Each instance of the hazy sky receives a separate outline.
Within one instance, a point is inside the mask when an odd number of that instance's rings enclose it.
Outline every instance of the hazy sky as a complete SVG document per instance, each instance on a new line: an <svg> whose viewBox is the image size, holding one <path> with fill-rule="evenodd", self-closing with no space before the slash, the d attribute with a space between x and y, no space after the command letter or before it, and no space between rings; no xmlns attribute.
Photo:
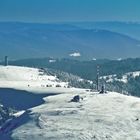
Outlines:
<svg viewBox="0 0 140 140"><path fill-rule="evenodd" d="M73 21L113 21L140 21L140 0L0 0L0 21L14 21L35 22L54 22Z"/></svg>

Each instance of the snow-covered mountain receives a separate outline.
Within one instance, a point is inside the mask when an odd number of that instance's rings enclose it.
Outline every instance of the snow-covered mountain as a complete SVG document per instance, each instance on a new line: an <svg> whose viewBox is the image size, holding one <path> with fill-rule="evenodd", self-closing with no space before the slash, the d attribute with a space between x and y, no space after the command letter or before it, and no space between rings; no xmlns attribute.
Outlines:
<svg viewBox="0 0 140 140"><path fill-rule="evenodd" d="M113 92L109 92L106 94L100 94L97 92L84 89L72 88L68 88L66 83L62 82L54 76L48 74L44 74L44 70L25 67L7 66L8 67L1 66L0 71L0 100L6 100L5 105L12 105L18 107L19 112L13 114L13 118L6 121L7 122L0 127L0 140L32 140L30 139L39 140L104 140L122 140L126 139L131 140L140 139L140 110L139 112L140 104L140 99L135 97L123 95L118 93ZM34 95L35 95L45 101L38 104L31 101L35 100ZM77 101L73 99L77 96L79 97ZM17 95L17 99L12 99L12 95L16 98ZM45 86L51 83L51 87ZM23 94L30 95L25 97ZM55 86L59 84L62 87ZM55 93L53 96L49 93ZM30 102L33 102L31 107ZM9 95L11 98L7 99ZM20 99L19 96L23 97Z"/></svg>

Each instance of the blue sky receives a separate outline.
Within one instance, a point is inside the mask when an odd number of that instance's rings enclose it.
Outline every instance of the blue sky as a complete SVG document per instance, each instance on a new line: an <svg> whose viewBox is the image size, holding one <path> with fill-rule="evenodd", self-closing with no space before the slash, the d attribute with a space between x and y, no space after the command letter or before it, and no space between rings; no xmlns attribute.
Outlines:
<svg viewBox="0 0 140 140"><path fill-rule="evenodd" d="M51 22L57 22L78 21L140 21L140 0L0 0L0 21L14 21L35 22L42 22L46 23Z"/></svg>

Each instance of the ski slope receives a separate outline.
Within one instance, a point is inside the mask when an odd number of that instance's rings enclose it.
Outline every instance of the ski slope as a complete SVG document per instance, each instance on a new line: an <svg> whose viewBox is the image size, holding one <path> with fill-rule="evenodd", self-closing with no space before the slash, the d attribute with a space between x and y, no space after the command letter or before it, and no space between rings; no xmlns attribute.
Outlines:
<svg viewBox="0 0 140 140"><path fill-rule="evenodd" d="M32 95L37 94L40 98L42 97L44 101L40 105L34 106L31 108L27 108L18 112L14 114L14 118L6 122L0 129L0 140L32 140L30 139L39 140L140 140L140 99L135 97L124 95L117 93L113 92L109 92L106 94L100 94L97 92L92 92L85 89L68 88L63 86L68 84L60 81L54 76L44 74L40 73L39 69L23 67L9 66L5 67L1 66L0 71L0 84L1 88L13 88L17 90L16 95L19 93L19 96L26 93L29 94L29 93L24 92L21 94L22 90L31 91L30 96L30 100L33 100ZM80 102L71 102L71 101L75 95L80 95ZM48 93L61 93L51 96L47 96ZM27 102L27 98L22 98L22 102ZM46 87L45 85L51 83L52 87ZM55 87L58 83L63 87ZM15 100L17 105L20 100ZM8 90L7 93L12 92L13 91ZM43 97L40 93L44 93Z"/></svg>

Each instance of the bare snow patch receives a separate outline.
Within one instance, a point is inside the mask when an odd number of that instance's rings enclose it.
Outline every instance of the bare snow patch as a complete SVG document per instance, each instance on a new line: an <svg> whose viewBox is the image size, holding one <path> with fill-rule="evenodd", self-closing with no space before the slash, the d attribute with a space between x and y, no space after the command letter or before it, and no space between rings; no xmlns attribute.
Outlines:
<svg viewBox="0 0 140 140"><path fill-rule="evenodd" d="M96 58L92 58L93 62L94 61L98 60Z"/></svg>
<svg viewBox="0 0 140 140"><path fill-rule="evenodd" d="M20 111L16 113L12 114L14 115L12 116L19 117L25 113L25 110L21 110L23 111Z"/></svg>
<svg viewBox="0 0 140 140"><path fill-rule="evenodd" d="M82 55L78 52L74 52L74 53L69 54L69 56L74 57L80 57Z"/></svg>
<svg viewBox="0 0 140 140"><path fill-rule="evenodd" d="M120 61L123 59L121 58L119 58L116 60Z"/></svg>
<svg viewBox="0 0 140 140"><path fill-rule="evenodd" d="M49 59L49 63L55 63L57 61L53 59L51 59L50 61Z"/></svg>

